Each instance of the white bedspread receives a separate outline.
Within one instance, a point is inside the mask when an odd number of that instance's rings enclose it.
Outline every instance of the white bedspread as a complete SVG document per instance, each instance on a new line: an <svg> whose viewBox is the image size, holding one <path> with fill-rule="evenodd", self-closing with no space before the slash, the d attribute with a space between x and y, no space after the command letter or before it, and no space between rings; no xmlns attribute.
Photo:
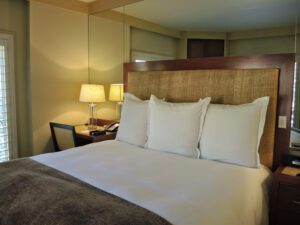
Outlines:
<svg viewBox="0 0 300 225"><path fill-rule="evenodd" d="M270 174L268 168L254 169L204 160L186 158L182 156L166 153L151 151L116 141L107 141L64 151L36 156L32 159L71 175L107 192L111 193L150 210L176 225L268 225L267 190L267 185L266 181Z"/></svg>

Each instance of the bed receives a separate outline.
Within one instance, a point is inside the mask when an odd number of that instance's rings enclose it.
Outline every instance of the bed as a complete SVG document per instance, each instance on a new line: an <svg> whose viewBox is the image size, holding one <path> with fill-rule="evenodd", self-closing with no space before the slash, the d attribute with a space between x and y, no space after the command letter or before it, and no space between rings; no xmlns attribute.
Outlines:
<svg viewBox="0 0 300 225"><path fill-rule="evenodd" d="M0 164L0 224L11 225L26 224L108 224L132 224L214 225L231 224L264 225L268 224L268 193L271 170L280 165L280 154L288 146L290 125L285 129L277 128L277 116L282 115L290 119L292 95L294 54L278 55L181 60L139 63L128 63L124 65L124 82L126 90L142 99L148 99L152 93L171 102L189 102L210 95L213 103L226 104L240 104L250 102L259 97L270 96L270 101L267 113L265 129L259 146L261 168L250 168L203 159L196 159L159 151L148 151L143 148L116 140L93 144L61 152L46 154Z"/></svg>

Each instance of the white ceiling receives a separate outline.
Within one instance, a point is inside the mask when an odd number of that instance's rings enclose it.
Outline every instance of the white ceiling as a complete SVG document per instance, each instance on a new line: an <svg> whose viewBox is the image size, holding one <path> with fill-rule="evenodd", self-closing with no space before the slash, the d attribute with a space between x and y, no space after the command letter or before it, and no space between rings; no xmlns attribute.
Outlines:
<svg viewBox="0 0 300 225"><path fill-rule="evenodd" d="M264 28L288 26L294 24L295 20L296 11L300 12L300 0L145 0L125 7L126 14L159 24L171 28L184 31L235 31ZM122 9L116 9L122 12Z"/></svg>

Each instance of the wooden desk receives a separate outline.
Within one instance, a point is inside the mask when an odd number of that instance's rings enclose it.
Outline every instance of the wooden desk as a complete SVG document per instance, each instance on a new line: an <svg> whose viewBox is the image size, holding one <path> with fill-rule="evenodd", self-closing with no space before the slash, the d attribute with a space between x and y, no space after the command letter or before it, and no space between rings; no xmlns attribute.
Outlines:
<svg viewBox="0 0 300 225"><path fill-rule="evenodd" d="M76 137L78 140L80 145L83 145L91 143L99 142L107 140L111 140L115 139L116 135L116 132L106 132L106 134L97 136L93 136L89 135L89 131L87 126L85 125L77 125L76 127L75 125ZM104 129L104 126L110 124L115 121L109 120L97 119L97 130L101 130Z"/></svg>
<svg viewBox="0 0 300 225"><path fill-rule="evenodd" d="M93 136L89 135L89 131L87 126L83 125L78 125L80 126L75 126L76 136L77 139L78 137L79 142L84 145L85 144L99 142L107 140L111 140L115 139L116 135L116 132L105 132L107 133L103 135ZM103 126L98 126L97 129L98 130L104 129Z"/></svg>

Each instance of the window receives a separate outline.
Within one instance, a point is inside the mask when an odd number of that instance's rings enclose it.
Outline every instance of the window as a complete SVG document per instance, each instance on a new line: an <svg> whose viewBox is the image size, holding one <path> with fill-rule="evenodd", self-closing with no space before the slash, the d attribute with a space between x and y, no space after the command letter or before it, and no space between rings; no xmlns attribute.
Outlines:
<svg viewBox="0 0 300 225"><path fill-rule="evenodd" d="M133 62L140 62L153 61L168 60L172 60L176 58L172 56L163 55L154 53L152 53L138 51L132 51L131 55L132 61Z"/></svg>
<svg viewBox="0 0 300 225"><path fill-rule="evenodd" d="M1 162L17 157L16 153L17 147L16 117L15 114L15 96L14 81L13 50L13 36L5 34L0 34L0 162Z"/></svg>
<svg viewBox="0 0 300 225"><path fill-rule="evenodd" d="M206 39L188 39L187 48L187 58L192 58L211 57L224 56L224 40Z"/></svg>

